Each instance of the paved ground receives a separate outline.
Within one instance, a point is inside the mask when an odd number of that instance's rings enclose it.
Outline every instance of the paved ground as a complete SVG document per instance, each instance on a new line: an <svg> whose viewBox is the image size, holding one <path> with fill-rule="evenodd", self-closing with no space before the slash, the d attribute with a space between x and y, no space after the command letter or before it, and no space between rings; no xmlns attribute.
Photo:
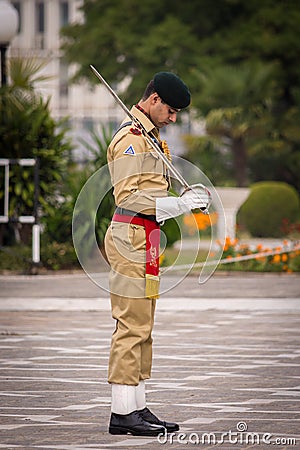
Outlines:
<svg viewBox="0 0 300 450"><path fill-rule="evenodd" d="M110 391L106 378L110 339L114 324L110 316L108 295L82 274L29 277L0 277L0 308L1 312L0 335L0 395L1 401L0 424L0 449L35 449L72 450L139 449L182 448L259 449L275 448L280 449L300 448L299 407L300 396L299 347L300 275L215 275L206 285L198 286L196 277L189 277L159 300L154 335L154 363L152 380L147 383L148 404L155 413L165 419L176 420L181 424L181 433L162 439L112 436L106 432L110 411ZM169 286L174 285L175 279L168 277Z"/></svg>

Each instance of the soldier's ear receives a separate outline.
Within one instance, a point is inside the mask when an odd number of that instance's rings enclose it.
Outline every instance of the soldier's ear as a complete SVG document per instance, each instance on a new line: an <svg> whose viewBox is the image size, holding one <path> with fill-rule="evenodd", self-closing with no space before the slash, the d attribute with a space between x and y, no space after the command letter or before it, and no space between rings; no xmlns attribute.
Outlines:
<svg viewBox="0 0 300 450"><path fill-rule="evenodd" d="M159 96L156 92L152 94L151 93L150 100L151 98L151 102L153 105L159 102L160 98Z"/></svg>

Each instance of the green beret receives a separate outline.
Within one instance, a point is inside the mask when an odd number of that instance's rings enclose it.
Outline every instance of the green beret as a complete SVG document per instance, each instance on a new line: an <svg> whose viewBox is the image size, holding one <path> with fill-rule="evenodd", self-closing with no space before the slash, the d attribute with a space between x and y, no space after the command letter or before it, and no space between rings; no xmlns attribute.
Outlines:
<svg viewBox="0 0 300 450"><path fill-rule="evenodd" d="M182 109L186 107L190 104L190 93L187 87L184 83L178 76L171 72L159 72L153 78L154 82L154 86L155 90L162 100L168 105L176 109Z"/></svg>

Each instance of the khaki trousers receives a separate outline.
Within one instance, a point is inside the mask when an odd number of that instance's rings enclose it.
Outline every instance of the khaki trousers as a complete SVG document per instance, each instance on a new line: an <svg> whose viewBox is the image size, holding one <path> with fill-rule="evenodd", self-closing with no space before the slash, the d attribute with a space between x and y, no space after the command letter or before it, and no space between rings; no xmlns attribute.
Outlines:
<svg viewBox="0 0 300 450"><path fill-rule="evenodd" d="M110 278L110 290L112 317L116 320L116 328L112 337L109 365L108 378L109 383L133 385L138 385L141 380L150 378L152 363L152 333L156 301L145 297L145 258L146 244L145 231L143 227L130 224L113 222L106 233L105 242L105 249L111 267Z"/></svg>
<svg viewBox="0 0 300 450"><path fill-rule="evenodd" d="M116 322L116 328L112 337L109 365L108 382L117 384L138 385L140 381L150 378L151 374L152 360L152 333L156 300L146 299L132 299L111 294L111 301L112 315Z"/></svg>

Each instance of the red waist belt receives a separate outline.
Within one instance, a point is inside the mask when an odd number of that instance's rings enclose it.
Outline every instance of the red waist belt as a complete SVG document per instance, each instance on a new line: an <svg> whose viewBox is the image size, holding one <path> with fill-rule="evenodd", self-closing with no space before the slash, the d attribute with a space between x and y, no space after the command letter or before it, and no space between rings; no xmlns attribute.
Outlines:
<svg viewBox="0 0 300 450"><path fill-rule="evenodd" d="M155 221L148 219L135 216L126 215L115 213L112 219L112 221L120 222L138 225L145 227L146 241L146 297L151 298L158 298L159 284L159 256L160 234L160 229L159 225Z"/></svg>

